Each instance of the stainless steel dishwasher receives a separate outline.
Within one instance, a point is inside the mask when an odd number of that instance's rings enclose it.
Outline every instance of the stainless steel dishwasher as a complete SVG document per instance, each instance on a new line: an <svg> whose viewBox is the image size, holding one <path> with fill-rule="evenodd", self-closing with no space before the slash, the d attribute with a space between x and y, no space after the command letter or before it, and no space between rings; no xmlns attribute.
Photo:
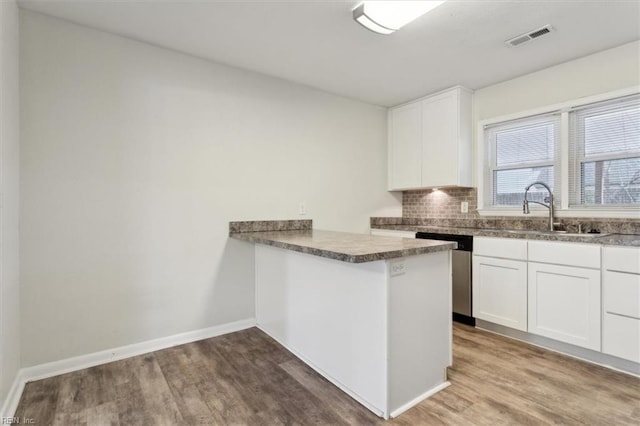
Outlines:
<svg viewBox="0 0 640 426"><path fill-rule="evenodd" d="M415 238L458 242L458 248L452 251L452 278L453 320L463 323L475 326L475 319L472 315L472 264L473 236L467 235L444 234L434 233L418 232Z"/></svg>

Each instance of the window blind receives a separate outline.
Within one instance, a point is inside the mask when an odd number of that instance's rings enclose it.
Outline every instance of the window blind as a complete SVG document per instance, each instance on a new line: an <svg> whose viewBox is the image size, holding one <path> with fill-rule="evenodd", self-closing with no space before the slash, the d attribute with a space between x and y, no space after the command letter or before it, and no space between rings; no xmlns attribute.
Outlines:
<svg viewBox="0 0 640 426"><path fill-rule="evenodd" d="M593 207L606 205L629 206L640 205L640 94L616 100L598 103L575 109L570 114L569 153L569 192L570 206L576 207L583 206Z"/></svg>
<svg viewBox="0 0 640 426"><path fill-rule="evenodd" d="M500 123L486 128L487 144L490 153L489 172L490 179L489 204L493 206L510 206L521 205L524 197L524 190L531 182L542 181L553 189L558 181L556 177L557 171L556 163L558 159L559 114L541 115L511 122ZM547 195L546 190L534 186L530 191L530 200L542 202Z"/></svg>

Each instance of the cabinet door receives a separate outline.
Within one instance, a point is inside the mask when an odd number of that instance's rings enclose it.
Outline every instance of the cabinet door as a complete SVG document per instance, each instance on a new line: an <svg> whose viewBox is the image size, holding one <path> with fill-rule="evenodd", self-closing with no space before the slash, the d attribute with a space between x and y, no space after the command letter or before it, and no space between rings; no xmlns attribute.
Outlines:
<svg viewBox="0 0 640 426"><path fill-rule="evenodd" d="M640 319L631 318L605 312L603 320L603 352L607 354L635 362L640 363Z"/></svg>
<svg viewBox="0 0 640 426"><path fill-rule="evenodd" d="M454 90L431 97L422 101L422 186L433 187L458 184L458 91Z"/></svg>
<svg viewBox="0 0 640 426"><path fill-rule="evenodd" d="M603 277L603 305L604 309L602 349L605 353L636 362L640 362L640 274L605 270ZM640 255L640 250L637 250L636 255ZM622 267L628 267L628 265L618 265Z"/></svg>
<svg viewBox="0 0 640 426"><path fill-rule="evenodd" d="M601 303L600 270L529 262L528 269L528 332L594 350L600 351Z"/></svg>
<svg viewBox="0 0 640 426"><path fill-rule="evenodd" d="M500 259L474 255L473 260L473 317L523 331L527 331L527 263L523 261Z"/></svg>
<svg viewBox="0 0 640 426"><path fill-rule="evenodd" d="M421 102L416 102L389 110L389 190L395 190L417 188L421 187L421 164L422 142L422 125Z"/></svg>

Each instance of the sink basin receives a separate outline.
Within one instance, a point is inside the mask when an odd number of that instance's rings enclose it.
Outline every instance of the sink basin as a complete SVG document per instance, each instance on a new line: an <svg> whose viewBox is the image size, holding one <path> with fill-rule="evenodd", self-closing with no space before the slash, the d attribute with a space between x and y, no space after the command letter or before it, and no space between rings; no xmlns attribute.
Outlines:
<svg viewBox="0 0 640 426"><path fill-rule="evenodd" d="M556 230L558 231L542 230L506 230L505 232L517 234L542 235L554 235L572 237L581 237L594 238L607 236L612 234L606 233L571 233L566 231Z"/></svg>
<svg viewBox="0 0 640 426"><path fill-rule="evenodd" d="M612 234L606 233L571 233L564 231L543 231L543 233L554 235L568 236L589 237L594 238L606 236L610 235Z"/></svg>

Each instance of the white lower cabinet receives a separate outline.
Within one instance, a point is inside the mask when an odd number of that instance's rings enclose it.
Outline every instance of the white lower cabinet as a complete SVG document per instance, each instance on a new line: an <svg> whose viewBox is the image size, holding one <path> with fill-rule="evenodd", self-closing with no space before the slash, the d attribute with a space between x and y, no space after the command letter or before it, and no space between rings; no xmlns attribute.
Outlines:
<svg viewBox="0 0 640 426"><path fill-rule="evenodd" d="M601 304L600 285L600 270L568 266L528 262L528 332L594 350L600 351Z"/></svg>
<svg viewBox="0 0 640 426"><path fill-rule="evenodd" d="M523 261L473 255L473 314L476 318L520 330L527 331L527 263Z"/></svg>
<svg viewBox="0 0 640 426"><path fill-rule="evenodd" d="M595 244L523 240L500 238L476 237L474 241L473 274L473 313L476 318L536 335L614 356L640 364L640 247L602 246Z"/></svg>
<svg viewBox="0 0 640 426"><path fill-rule="evenodd" d="M631 318L605 312L603 319L603 347L602 351L607 354L635 362L640 363L640 319L636 318Z"/></svg>
<svg viewBox="0 0 640 426"><path fill-rule="evenodd" d="M640 248L628 247L604 247L603 252L603 328L602 351L610 355L636 362L640 362Z"/></svg>
<svg viewBox="0 0 640 426"><path fill-rule="evenodd" d="M527 331L527 241L520 239L512 239L485 237L475 237L474 242L474 251L472 267L473 285L473 316L479 319L523 331Z"/></svg>

